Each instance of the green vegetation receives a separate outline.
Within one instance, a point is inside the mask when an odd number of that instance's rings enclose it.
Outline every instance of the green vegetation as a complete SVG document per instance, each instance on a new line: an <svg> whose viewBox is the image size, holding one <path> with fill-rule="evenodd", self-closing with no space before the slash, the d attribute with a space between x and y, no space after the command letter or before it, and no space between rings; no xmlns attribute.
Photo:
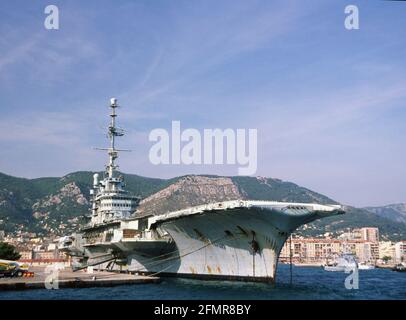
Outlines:
<svg viewBox="0 0 406 320"><path fill-rule="evenodd" d="M246 195L248 198L256 200L268 200L292 202L304 202L306 203L315 202L323 204L336 204L336 202L327 197L302 187L290 182L286 182L278 179L264 178L259 179L252 177L247 177L237 176L232 178L233 182L238 186L241 193Z"/></svg>
<svg viewBox="0 0 406 320"><path fill-rule="evenodd" d="M78 228L85 221L83 217L89 213L89 191L92 186L94 172L82 171L69 174L61 178L54 177L31 179L17 178L0 173L0 229L10 233L19 230L33 232L44 235L50 232L58 234L65 234ZM320 236L327 232L335 234L354 228L365 227L363 226L379 227L383 239L397 240L406 238L406 224L401 222L395 222L387 217L362 209L347 207L347 214L318 220L299 229L296 233L308 236ZM313 203L336 204L334 200L293 183L270 178L243 177L239 176L230 178L243 196L247 199ZM143 198L147 197L177 182L181 177L166 180L162 179L149 178L130 174L123 174L128 191ZM80 200L76 194L61 195L61 189L73 182L80 191ZM196 194L192 192L182 195L182 203L197 203ZM171 207L171 202L177 197L167 199L167 205ZM99 172L100 177L103 177L103 173ZM213 177L206 174L205 177ZM175 208L177 204L172 204Z"/></svg>
<svg viewBox="0 0 406 320"><path fill-rule="evenodd" d="M4 242L0 242L0 259L9 260L18 260L21 256L15 249L15 247L9 244Z"/></svg>
<svg viewBox="0 0 406 320"><path fill-rule="evenodd" d="M392 257L388 256L385 256L381 259L385 262L383 263L388 263L391 259L392 261Z"/></svg>
<svg viewBox="0 0 406 320"><path fill-rule="evenodd" d="M43 204L55 196L59 196L61 189L68 184L74 182L76 186L80 189L81 194L89 201L89 192L92 186L94 172L86 171L81 171L68 174L62 178L54 177L50 177L33 179L29 179L14 177L0 173L0 229L12 234L18 230L33 232L41 235L45 235L51 231L57 233L62 234L78 228L78 225L83 224L85 220L83 217L89 213L89 205L86 203L79 203L74 196L61 199L61 202ZM143 198L160 190L177 179L164 180L142 177L137 175L123 174L127 187L128 191ZM61 224L65 224L67 229L60 229ZM104 172L98 172L101 178ZM76 217L76 222L72 222Z"/></svg>
<svg viewBox="0 0 406 320"><path fill-rule="evenodd" d="M393 221L362 209L351 207L346 207L346 215L334 216L318 220L317 220L306 226L304 226L298 229L297 233L310 236L317 236L329 232L333 234L337 234L354 228L369 227L379 227L381 238L387 240L398 241L406 238L406 224L393 222Z"/></svg>

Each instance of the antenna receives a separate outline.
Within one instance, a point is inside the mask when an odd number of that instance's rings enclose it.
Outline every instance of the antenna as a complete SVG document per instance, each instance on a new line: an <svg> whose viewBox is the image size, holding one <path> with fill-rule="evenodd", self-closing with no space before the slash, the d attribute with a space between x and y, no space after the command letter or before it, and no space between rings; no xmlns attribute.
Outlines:
<svg viewBox="0 0 406 320"><path fill-rule="evenodd" d="M106 167L109 179L114 177L114 170L118 168L118 165L115 164L115 161L118 157L118 151L130 151L132 150L118 149L115 148L115 138L120 137L124 135L124 130L116 127L116 116L117 118L116 109L120 106L118 106L116 98L110 98L110 105L111 111L110 116L111 120L109 125L107 129L107 133L110 140L110 148L95 148L93 149L108 151L109 158L109 162Z"/></svg>

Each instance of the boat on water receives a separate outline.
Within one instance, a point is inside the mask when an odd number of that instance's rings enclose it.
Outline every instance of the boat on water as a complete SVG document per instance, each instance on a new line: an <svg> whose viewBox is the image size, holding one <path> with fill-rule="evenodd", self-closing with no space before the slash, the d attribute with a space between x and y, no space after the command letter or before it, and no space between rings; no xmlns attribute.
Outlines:
<svg viewBox="0 0 406 320"><path fill-rule="evenodd" d="M325 205L314 203L297 203L240 199L205 204L163 214L144 213L137 211L140 198L126 191L123 177L118 175L116 161L120 150L116 149L115 138L123 135L124 131L116 126L116 117L117 99L112 98L110 106L111 110L108 132L111 147L102 149L107 151L109 158L104 177L95 174L91 192L92 202L91 212L87 225L74 234L60 238L59 249L71 256L75 270L95 266L100 269L119 270L123 268L131 273L198 278L203 279L219 279L274 282L279 254L285 242L293 231L300 226L317 219L345 213L341 205Z"/></svg>
<svg viewBox="0 0 406 320"><path fill-rule="evenodd" d="M358 263L358 269L361 270L371 270L375 269L375 266L373 264L369 264L365 262L360 262L362 263Z"/></svg>
<svg viewBox="0 0 406 320"><path fill-rule="evenodd" d="M392 270L398 272L406 272L406 265L402 264L402 263L395 265Z"/></svg>
<svg viewBox="0 0 406 320"><path fill-rule="evenodd" d="M329 263L324 266L324 270L326 271L343 272L348 272L350 271L358 268L358 264L353 254L341 254L331 263Z"/></svg>

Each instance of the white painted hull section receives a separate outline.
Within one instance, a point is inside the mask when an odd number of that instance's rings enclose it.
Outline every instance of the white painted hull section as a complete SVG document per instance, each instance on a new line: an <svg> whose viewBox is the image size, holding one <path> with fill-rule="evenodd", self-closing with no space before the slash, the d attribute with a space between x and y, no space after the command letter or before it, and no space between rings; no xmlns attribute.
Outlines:
<svg viewBox="0 0 406 320"><path fill-rule="evenodd" d="M279 254L286 240L292 231L301 225L321 217L320 214L325 215L338 214L333 211L326 213L319 211L311 211L305 208L282 210L262 204L246 207L240 207L218 210L208 210L172 218L166 218L161 222L157 219L157 225L169 234L175 242L178 250L174 255L167 254L161 260L155 259L152 265L138 255L130 255L130 270L136 271L169 274L199 278L217 278L274 282Z"/></svg>
<svg viewBox="0 0 406 320"><path fill-rule="evenodd" d="M279 254L287 238L299 226L319 218L344 213L339 206L326 206L315 204L286 203L267 201L231 201L195 207L149 218L146 233L153 236L136 238L130 240L122 238L119 231L112 241L93 245L85 246L89 264L98 262L98 255L109 252L114 259L119 256L127 261L128 271L151 274L172 275L184 277L258 281L274 282ZM161 238L159 234L167 235Z"/></svg>
<svg viewBox="0 0 406 320"><path fill-rule="evenodd" d="M176 272L183 274L214 276L236 278L247 278L254 277L273 280L276 269L277 258L286 238L286 234L280 233L259 216L247 218L244 214L234 212L234 214L224 213L213 215L203 215L166 223L163 227L172 237L177 245L180 253L180 265ZM258 243L258 251L254 252L252 245L253 240Z"/></svg>

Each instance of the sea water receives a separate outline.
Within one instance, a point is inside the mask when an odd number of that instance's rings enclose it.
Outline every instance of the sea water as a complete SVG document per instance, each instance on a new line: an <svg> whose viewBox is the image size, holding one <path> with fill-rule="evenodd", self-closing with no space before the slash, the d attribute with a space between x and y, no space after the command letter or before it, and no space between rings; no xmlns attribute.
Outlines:
<svg viewBox="0 0 406 320"><path fill-rule="evenodd" d="M223 281L208 281L172 278L167 278L156 284L123 285L109 288L104 287L92 288L70 288L55 290L40 289L20 291L6 291L0 292L0 299L130 299L134 300L147 299L159 300L198 299L268 299L272 300L287 299L341 299L347 299L351 300L358 299L406 299L406 273L395 272L387 269L359 270L359 289L348 290L345 286L345 278L350 275L343 272L329 272L320 267L298 267L294 266L292 275L293 283L290 285L290 266L279 264L276 284L254 283Z"/></svg>

